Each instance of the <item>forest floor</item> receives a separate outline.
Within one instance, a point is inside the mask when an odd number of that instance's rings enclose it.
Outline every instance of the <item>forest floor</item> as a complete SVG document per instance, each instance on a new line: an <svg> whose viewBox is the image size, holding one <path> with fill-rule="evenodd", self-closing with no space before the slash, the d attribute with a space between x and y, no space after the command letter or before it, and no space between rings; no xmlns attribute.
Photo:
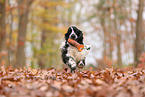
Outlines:
<svg viewBox="0 0 145 97"><path fill-rule="evenodd" d="M72 73L66 73L63 69L62 71L54 69L42 69L44 70L38 69L33 69L27 68L29 69L18 69L6 68L2 65L0 72L0 97L145 97L145 69L143 68L133 68L119 69L107 68L104 70L97 70L93 71L92 69L82 71L71 74Z"/></svg>

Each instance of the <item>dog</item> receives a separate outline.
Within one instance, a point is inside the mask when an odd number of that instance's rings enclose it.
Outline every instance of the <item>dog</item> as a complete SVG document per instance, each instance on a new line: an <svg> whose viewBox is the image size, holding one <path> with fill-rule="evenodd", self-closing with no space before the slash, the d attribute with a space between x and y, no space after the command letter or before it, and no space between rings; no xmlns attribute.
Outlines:
<svg viewBox="0 0 145 97"><path fill-rule="evenodd" d="M83 39L84 39L82 31L77 28L78 27L72 26L70 28L69 26L67 33L65 35L65 42L62 43L60 47L61 49L61 56L64 63L66 65L71 69L71 73L75 72L76 68L83 68L85 66L85 62L86 56L87 55L89 50L90 50L90 46L89 45L85 45L84 49L80 52L79 53L78 49L68 42L68 40L69 38L74 40L80 44L84 45Z"/></svg>

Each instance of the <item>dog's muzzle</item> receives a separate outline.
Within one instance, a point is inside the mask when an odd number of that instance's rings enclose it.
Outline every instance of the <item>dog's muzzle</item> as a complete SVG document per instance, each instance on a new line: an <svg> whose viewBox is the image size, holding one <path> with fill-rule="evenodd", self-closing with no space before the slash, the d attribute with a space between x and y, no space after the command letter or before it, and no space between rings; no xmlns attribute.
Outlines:
<svg viewBox="0 0 145 97"><path fill-rule="evenodd" d="M70 37L70 38L75 40L76 39L76 35L74 34L73 33Z"/></svg>

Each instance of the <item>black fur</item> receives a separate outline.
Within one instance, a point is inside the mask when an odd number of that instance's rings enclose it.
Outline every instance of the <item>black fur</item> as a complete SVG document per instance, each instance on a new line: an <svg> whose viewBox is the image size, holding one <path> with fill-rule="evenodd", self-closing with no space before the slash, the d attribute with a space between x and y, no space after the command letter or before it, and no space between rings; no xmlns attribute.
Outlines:
<svg viewBox="0 0 145 97"><path fill-rule="evenodd" d="M78 43L83 44L83 35L82 31L75 27L76 26L73 26L69 27L67 33L66 32L65 37L66 43L68 39L70 34L71 34L72 30L71 27L72 27L74 31L78 37L76 40Z"/></svg>

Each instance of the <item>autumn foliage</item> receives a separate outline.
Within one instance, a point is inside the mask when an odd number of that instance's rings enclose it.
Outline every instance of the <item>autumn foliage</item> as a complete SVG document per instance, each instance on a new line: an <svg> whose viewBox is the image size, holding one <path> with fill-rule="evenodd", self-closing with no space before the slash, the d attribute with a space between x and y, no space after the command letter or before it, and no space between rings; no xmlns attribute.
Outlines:
<svg viewBox="0 0 145 97"><path fill-rule="evenodd" d="M44 70L27 68L21 69L6 68L3 66L1 67L0 76L0 96L5 97L17 97L15 96L22 97L73 97L145 97L145 69L143 68L137 68L119 69L107 68L104 70L99 70L93 71L92 68L79 72L73 73L73 74L62 71L54 69L42 69Z"/></svg>
<svg viewBox="0 0 145 97"><path fill-rule="evenodd" d="M144 7L144 0L0 0L0 97L145 97L145 23L145 19L143 16L145 12ZM83 32L85 45L90 43L91 47L90 56L86 56L86 70L78 71L75 73L68 73L62 69L64 66L61 60L61 54L59 48L60 44L64 41L64 37L68 27L73 25L77 26ZM63 70L54 69L50 67L58 68ZM116 69L118 67L121 69Z"/></svg>

